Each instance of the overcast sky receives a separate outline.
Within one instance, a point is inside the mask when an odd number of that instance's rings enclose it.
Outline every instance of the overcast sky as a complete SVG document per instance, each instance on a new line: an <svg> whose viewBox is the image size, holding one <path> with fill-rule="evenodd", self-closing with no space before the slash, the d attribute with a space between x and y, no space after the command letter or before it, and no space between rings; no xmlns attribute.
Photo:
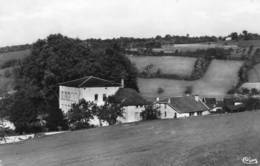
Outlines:
<svg viewBox="0 0 260 166"><path fill-rule="evenodd" d="M35 41L39 38L43 38L52 33L60 33L72 37L77 37L83 39L94 37L95 38L108 38L124 36L127 37L149 37L168 34L175 35L184 35L188 33L193 36L202 35L226 35L234 31L240 32L245 29L251 32L260 33L260 0L0 0L0 46L19 44L31 43Z"/></svg>

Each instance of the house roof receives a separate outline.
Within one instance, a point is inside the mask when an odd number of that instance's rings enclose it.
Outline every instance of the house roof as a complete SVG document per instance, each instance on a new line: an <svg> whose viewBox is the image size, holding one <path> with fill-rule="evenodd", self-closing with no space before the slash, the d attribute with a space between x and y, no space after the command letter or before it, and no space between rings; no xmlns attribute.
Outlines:
<svg viewBox="0 0 260 166"><path fill-rule="evenodd" d="M58 84L62 86L75 87L81 88L88 87L119 87L122 85L118 83L116 83L112 81L107 80L92 76L87 76L82 78L81 78L65 82Z"/></svg>
<svg viewBox="0 0 260 166"><path fill-rule="evenodd" d="M217 103L216 98L204 98L204 100L207 106L211 108L214 108L212 107L216 106Z"/></svg>
<svg viewBox="0 0 260 166"><path fill-rule="evenodd" d="M209 109L206 104L204 104L201 100L197 101L195 99L193 96L184 96L182 97L174 97L170 98L170 103L168 102L169 98L167 101L160 102L162 103L166 103L166 102L174 109L179 113L183 113L198 112L205 111Z"/></svg>
<svg viewBox="0 0 260 166"><path fill-rule="evenodd" d="M124 106L134 106L143 105L147 105L148 103L138 92L133 89L127 88L120 88L115 95L114 94L113 101L111 102L120 103Z"/></svg>

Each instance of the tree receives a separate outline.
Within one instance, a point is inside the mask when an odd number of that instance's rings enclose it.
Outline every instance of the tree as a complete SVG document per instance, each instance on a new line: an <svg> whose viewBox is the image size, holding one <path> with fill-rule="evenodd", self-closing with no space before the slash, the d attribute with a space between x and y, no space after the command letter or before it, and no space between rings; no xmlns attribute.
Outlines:
<svg viewBox="0 0 260 166"><path fill-rule="evenodd" d="M140 112L142 113L140 114L143 120L151 120L158 119L160 116L160 112L158 107L153 105L149 105L147 106L146 106L144 111Z"/></svg>
<svg viewBox="0 0 260 166"><path fill-rule="evenodd" d="M234 40L238 40L238 33L236 32L232 32L230 35L231 39Z"/></svg>
<svg viewBox="0 0 260 166"><path fill-rule="evenodd" d="M72 108L68 111L67 115L69 126L72 129L79 129L93 127L89 123L90 120L93 119L96 114L97 106L96 104L92 102L88 102L83 99L76 104L72 104Z"/></svg>
<svg viewBox="0 0 260 166"><path fill-rule="evenodd" d="M157 89L157 93L160 94L162 94L164 91L164 89L160 87Z"/></svg>
<svg viewBox="0 0 260 166"><path fill-rule="evenodd" d="M248 31L247 30L243 30L242 32L244 40L248 40Z"/></svg>
<svg viewBox="0 0 260 166"><path fill-rule="evenodd" d="M110 125L112 125L116 124L118 117L123 117L123 108L120 104L114 103L105 102L105 104L99 107L98 106L97 117L101 120L106 122Z"/></svg>
<svg viewBox="0 0 260 166"><path fill-rule="evenodd" d="M41 127L39 126L37 122L38 122L37 116L40 114L40 110L37 109L37 104L39 104L39 99L35 98L33 103L31 97L24 91L20 91L15 93L15 95L8 97L4 98L1 102L1 111L3 116L8 118L12 123L14 123L16 132L20 133L27 132L25 133L37 132L41 131Z"/></svg>
<svg viewBox="0 0 260 166"><path fill-rule="evenodd" d="M89 75L92 75L117 82L120 82L121 78L125 79L125 86L131 88L138 90L137 83L137 71L128 58L122 54L118 45L110 43L111 47L107 49L102 47L102 48L95 49L86 45L83 41L66 37L58 34L48 36L45 40L39 40L32 45L31 55L26 58L15 71L16 87L17 92L14 96L14 100L20 92L26 92L23 100L14 102L25 102L24 107L19 114L27 114L28 110L34 112L33 115L38 114L47 114L46 119L47 123L46 126L51 130L56 130L60 126L66 126L62 112L60 112L58 102L58 83L78 78ZM30 106L34 106L31 108L27 108ZM29 121L33 119L25 119ZM9 112L16 112L13 110Z"/></svg>

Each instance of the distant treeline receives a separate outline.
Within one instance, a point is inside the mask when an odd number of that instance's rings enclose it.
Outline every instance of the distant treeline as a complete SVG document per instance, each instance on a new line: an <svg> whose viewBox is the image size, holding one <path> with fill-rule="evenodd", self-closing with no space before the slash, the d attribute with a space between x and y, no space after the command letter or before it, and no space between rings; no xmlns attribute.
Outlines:
<svg viewBox="0 0 260 166"><path fill-rule="evenodd" d="M30 49L31 47L31 45L29 44L25 44L23 45L16 45L12 46L0 47L0 53L4 53L8 52L19 51L27 49Z"/></svg>

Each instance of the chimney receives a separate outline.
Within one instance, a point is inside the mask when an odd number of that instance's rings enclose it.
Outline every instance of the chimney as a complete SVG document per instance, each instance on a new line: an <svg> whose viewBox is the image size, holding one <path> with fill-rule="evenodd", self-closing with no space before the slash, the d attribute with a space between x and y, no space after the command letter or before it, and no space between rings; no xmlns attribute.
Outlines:
<svg viewBox="0 0 260 166"><path fill-rule="evenodd" d="M158 96L156 99L156 102L160 102L158 101L160 100Z"/></svg>
<svg viewBox="0 0 260 166"><path fill-rule="evenodd" d="M168 104L171 104L171 100L172 99L168 98Z"/></svg>
<svg viewBox="0 0 260 166"><path fill-rule="evenodd" d="M198 95L195 95L194 98L196 102L199 102L200 99Z"/></svg>
<svg viewBox="0 0 260 166"><path fill-rule="evenodd" d="M121 88L124 88L124 79L122 77L121 82Z"/></svg>

